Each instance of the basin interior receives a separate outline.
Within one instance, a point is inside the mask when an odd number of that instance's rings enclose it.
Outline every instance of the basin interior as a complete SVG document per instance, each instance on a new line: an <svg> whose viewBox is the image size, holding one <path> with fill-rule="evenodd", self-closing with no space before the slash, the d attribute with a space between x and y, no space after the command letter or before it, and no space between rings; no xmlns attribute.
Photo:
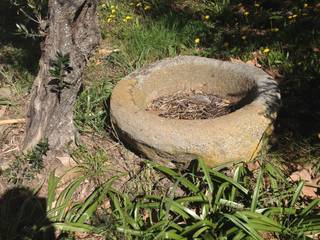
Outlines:
<svg viewBox="0 0 320 240"><path fill-rule="evenodd" d="M255 81L238 65L230 64L229 66L217 64L199 63L194 62L192 63L169 64L164 67L151 69L144 74L142 78L137 80L137 85L132 90L132 96L138 107L142 109L146 109L148 105L154 100L162 96L171 95L179 91L200 91L207 94L214 94L223 98L231 100L237 107L238 109L251 102L255 97L257 93Z"/></svg>

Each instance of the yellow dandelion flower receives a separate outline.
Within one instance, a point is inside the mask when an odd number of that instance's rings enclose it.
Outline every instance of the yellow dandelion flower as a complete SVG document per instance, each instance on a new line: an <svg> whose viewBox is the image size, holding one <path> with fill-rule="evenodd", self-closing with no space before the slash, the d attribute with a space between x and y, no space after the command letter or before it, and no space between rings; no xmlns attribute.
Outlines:
<svg viewBox="0 0 320 240"><path fill-rule="evenodd" d="M246 10L243 14L245 15L243 16L248 16L249 14L248 10L247 12Z"/></svg>
<svg viewBox="0 0 320 240"><path fill-rule="evenodd" d="M194 44L199 44L200 42L200 38L196 37L198 38L195 38L194 42L196 43Z"/></svg>
<svg viewBox="0 0 320 240"><path fill-rule="evenodd" d="M259 6L260 8L260 4L257 3L253 5L258 8Z"/></svg>
<svg viewBox="0 0 320 240"><path fill-rule="evenodd" d="M270 52L270 49L269 48L265 48L263 51L264 54L266 54Z"/></svg>
<svg viewBox="0 0 320 240"><path fill-rule="evenodd" d="M106 7L106 4L102 4L101 7L104 8Z"/></svg>
<svg viewBox="0 0 320 240"><path fill-rule="evenodd" d="M294 16L290 15L289 14L288 19L292 19L293 17Z"/></svg>
<svg viewBox="0 0 320 240"><path fill-rule="evenodd" d="M306 8L308 7L308 4L306 3L304 3L303 7Z"/></svg>
<svg viewBox="0 0 320 240"><path fill-rule="evenodd" d="M130 15L126 16L123 20L124 22L128 22L128 21L132 20L132 16L128 16Z"/></svg>
<svg viewBox="0 0 320 240"><path fill-rule="evenodd" d="M292 17L293 18L295 18L299 15L296 14L295 13Z"/></svg>
<svg viewBox="0 0 320 240"><path fill-rule="evenodd" d="M210 16L208 15L206 15L202 18L205 20L209 20L210 18Z"/></svg>
<svg viewBox="0 0 320 240"><path fill-rule="evenodd" d="M111 12L111 13L115 13L116 11L116 9L112 9Z"/></svg>
<svg viewBox="0 0 320 240"><path fill-rule="evenodd" d="M112 18L107 18L107 22L110 23L112 20Z"/></svg>
<svg viewBox="0 0 320 240"><path fill-rule="evenodd" d="M145 12L146 11L147 11L151 9L151 6L147 5L144 7Z"/></svg>
<svg viewBox="0 0 320 240"><path fill-rule="evenodd" d="M279 30L279 28L271 28L271 32L278 32Z"/></svg>
<svg viewBox="0 0 320 240"><path fill-rule="evenodd" d="M115 5L111 5L111 9L115 9L116 8Z"/></svg>
<svg viewBox="0 0 320 240"><path fill-rule="evenodd" d="M117 17L113 14L112 14L108 17L110 18L114 18Z"/></svg>

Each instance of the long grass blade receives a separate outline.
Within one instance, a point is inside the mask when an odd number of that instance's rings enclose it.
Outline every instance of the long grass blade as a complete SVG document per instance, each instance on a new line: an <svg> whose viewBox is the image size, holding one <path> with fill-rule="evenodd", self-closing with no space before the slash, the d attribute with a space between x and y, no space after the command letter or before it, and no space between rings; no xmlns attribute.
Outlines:
<svg viewBox="0 0 320 240"><path fill-rule="evenodd" d="M304 186L304 181L300 181L298 185L294 194L290 203L290 207L293 208L298 200L299 197L301 193Z"/></svg>
<svg viewBox="0 0 320 240"><path fill-rule="evenodd" d="M153 167L167 175L171 177L177 181L181 183L181 184L192 192L195 193L199 192L199 188L194 184L184 177L183 178L180 174L173 170L164 166L158 165L160 164L150 163Z"/></svg>
<svg viewBox="0 0 320 240"><path fill-rule="evenodd" d="M73 232L95 232L96 228L92 226L86 224L74 223L53 223L53 226L57 229L64 231Z"/></svg>
<svg viewBox="0 0 320 240"><path fill-rule="evenodd" d="M257 181L253 195L251 203L251 211L254 212L256 210L258 203L259 196L260 190L262 184L263 176L263 170L261 167L258 175L257 180Z"/></svg>
<svg viewBox="0 0 320 240"><path fill-rule="evenodd" d="M48 184L48 188L47 205L47 210L51 210L52 208L53 203L55 199L57 186L60 180L59 178L55 176L55 172L54 171L49 174Z"/></svg>
<svg viewBox="0 0 320 240"><path fill-rule="evenodd" d="M227 182L231 183L233 185L245 194L248 194L249 192L250 191L238 183L236 182L231 178L221 173L220 173L213 169L210 169L210 174L211 174L216 177Z"/></svg>
<svg viewBox="0 0 320 240"><path fill-rule="evenodd" d="M248 234L251 237L256 240L262 240L261 236L252 228L248 225L244 223L236 217L233 215L227 214L223 214L223 215L238 227Z"/></svg>
<svg viewBox="0 0 320 240"><path fill-rule="evenodd" d="M210 193L212 194L214 190L213 185L209 171L208 167L207 167L202 159L198 159L199 165L202 170L204 174L204 178L208 185Z"/></svg>

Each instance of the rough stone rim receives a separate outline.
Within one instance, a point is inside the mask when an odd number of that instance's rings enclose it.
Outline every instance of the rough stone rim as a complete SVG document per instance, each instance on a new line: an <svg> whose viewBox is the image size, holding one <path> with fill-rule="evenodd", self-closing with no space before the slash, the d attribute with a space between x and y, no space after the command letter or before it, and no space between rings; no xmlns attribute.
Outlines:
<svg viewBox="0 0 320 240"><path fill-rule="evenodd" d="M254 108L260 110L256 114L265 116L265 129L270 126L275 118L280 104L280 93L276 81L270 76L260 69L246 64L233 63L207 58L191 56L180 56L175 58L165 59L138 70L132 73L122 80L119 83L115 88L111 97L111 117L112 121L117 126L119 130L125 134L127 138L132 139L138 144L157 149L161 152L166 152L166 149L162 149L162 146L159 142L158 135L160 132L155 131L154 136L146 136L139 138L139 131L135 131L134 126L128 127L126 126L128 118L137 125L141 119L148 122L152 122L155 127L159 124L168 127L173 124L177 128L185 129L186 125L191 128L206 127L213 125L219 126L222 120L234 119L242 116L246 110ZM163 118L138 107L130 97L130 88L139 86L148 76L151 73L167 66L178 65L182 63L192 63L194 62L208 64L217 64L221 67L226 67L231 68L240 66L249 72L251 78L253 78L257 88L257 96L251 103L229 114L213 119L189 120L183 120ZM125 99L121 99L117 98L117 93L120 88L122 90L127 87L128 91L121 94ZM119 119L120 116L127 116L127 119ZM190 153L190 158L199 155ZM146 128L151 125L146 124ZM139 149L144 153L144 150ZM159 152L156 153L161 155Z"/></svg>

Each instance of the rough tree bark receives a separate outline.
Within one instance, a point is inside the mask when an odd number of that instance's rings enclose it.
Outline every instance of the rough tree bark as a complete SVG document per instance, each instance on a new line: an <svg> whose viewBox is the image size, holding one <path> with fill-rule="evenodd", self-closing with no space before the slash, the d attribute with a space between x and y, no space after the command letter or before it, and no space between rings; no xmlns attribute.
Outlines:
<svg viewBox="0 0 320 240"><path fill-rule="evenodd" d="M97 4L98 0L48 0L48 26L46 38L42 47L42 56L39 64L40 68L33 86L31 102L27 116L26 133L24 141L24 150L36 145L41 139L48 138L50 149L55 150L59 150L68 143L75 141L76 131L73 121L73 111L76 98L82 83L82 77L85 65L92 51L98 44L100 39L100 35L97 20ZM63 88L59 97L53 90L53 86L49 83L52 81L52 73L49 72L52 67L52 62L56 57L58 52L65 55L69 54L69 62L71 71L67 71L64 81L68 83L68 87Z"/></svg>

